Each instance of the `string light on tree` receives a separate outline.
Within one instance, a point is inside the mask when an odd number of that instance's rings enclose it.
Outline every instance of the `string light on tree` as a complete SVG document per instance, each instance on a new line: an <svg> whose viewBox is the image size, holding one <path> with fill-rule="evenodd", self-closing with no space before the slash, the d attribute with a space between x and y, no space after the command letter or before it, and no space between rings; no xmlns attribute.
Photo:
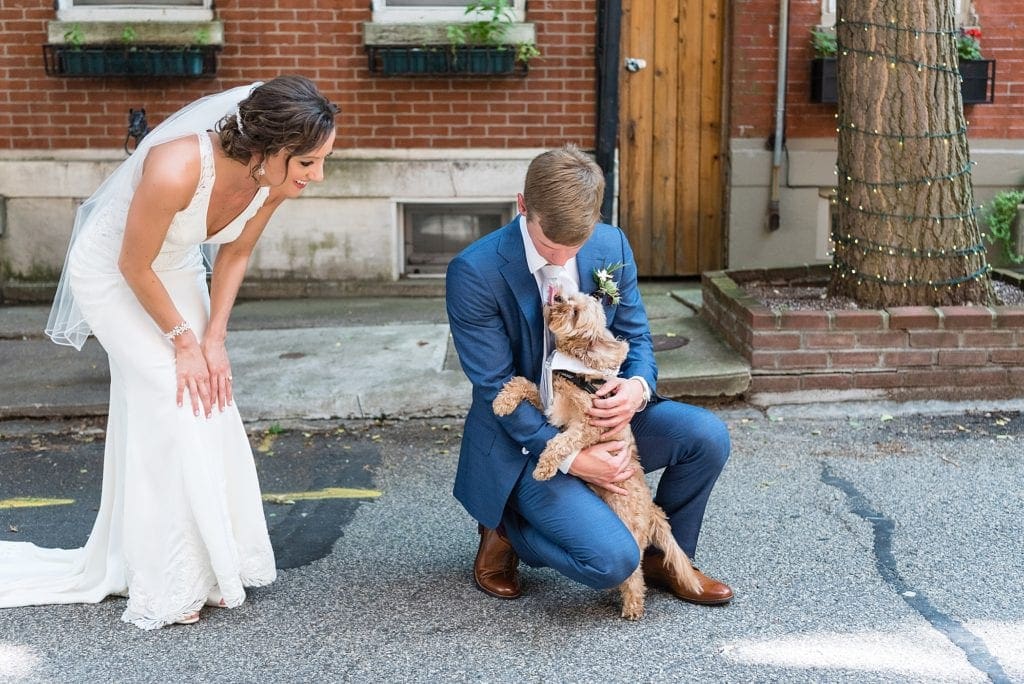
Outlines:
<svg viewBox="0 0 1024 684"><path fill-rule="evenodd" d="M961 79L955 44L960 34L937 0L898 4L882 15L878 4L864 0L849 0L836 24L840 104L836 119L839 148L836 192L832 201L839 209L831 237L834 247L832 293L849 296L868 306L899 304L957 303L960 291L989 302L992 291L987 281L990 270L977 222L980 207L974 206L970 178L974 166L967 151L968 124L958 106Z"/></svg>

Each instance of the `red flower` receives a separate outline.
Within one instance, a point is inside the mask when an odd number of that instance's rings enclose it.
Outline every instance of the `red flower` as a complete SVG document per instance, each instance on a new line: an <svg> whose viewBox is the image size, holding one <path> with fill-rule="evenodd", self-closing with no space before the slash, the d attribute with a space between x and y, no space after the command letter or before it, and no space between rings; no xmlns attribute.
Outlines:
<svg viewBox="0 0 1024 684"><path fill-rule="evenodd" d="M964 34L978 40L982 37L982 33L980 28L969 28L964 30Z"/></svg>

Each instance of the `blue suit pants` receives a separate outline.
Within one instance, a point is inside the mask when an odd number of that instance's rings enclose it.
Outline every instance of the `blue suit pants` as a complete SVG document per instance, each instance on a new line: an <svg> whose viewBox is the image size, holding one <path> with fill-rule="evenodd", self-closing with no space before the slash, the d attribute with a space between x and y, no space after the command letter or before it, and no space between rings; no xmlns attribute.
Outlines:
<svg viewBox="0 0 1024 684"><path fill-rule="evenodd" d="M596 589L613 588L625 580L638 566L642 552L625 526L604 502L580 479L558 472L551 480L540 482L532 478L535 457L521 475L509 499L503 519L504 531L521 559L532 567L550 567L570 578ZM667 514L675 538L690 557L694 556L705 509L712 489L728 458L730 445L727 428L719 418L705 409L668 400L654 402L632 419L632 427L644 472L664 469L654 500Z"/></svg>

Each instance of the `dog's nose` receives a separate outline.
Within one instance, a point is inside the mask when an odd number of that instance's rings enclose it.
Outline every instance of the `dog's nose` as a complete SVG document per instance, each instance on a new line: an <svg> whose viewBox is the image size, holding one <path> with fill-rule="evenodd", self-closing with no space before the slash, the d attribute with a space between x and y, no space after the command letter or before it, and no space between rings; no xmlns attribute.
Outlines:
<svg viewBox="0 0 1024 684"><path fill-rule="evenodd" d="M553 297L553 302L556 303L561 303L565 301L561 294L555 294Z"/></svg>

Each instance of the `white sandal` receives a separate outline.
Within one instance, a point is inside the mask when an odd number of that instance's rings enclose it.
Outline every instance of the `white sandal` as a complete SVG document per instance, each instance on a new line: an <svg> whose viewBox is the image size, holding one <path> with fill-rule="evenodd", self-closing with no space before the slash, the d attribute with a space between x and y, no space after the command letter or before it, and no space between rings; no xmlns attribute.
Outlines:
<svg viewBox="0 0 1024 684"><path fill-rule="evenodd" d="M226 602L218 588L216 586L209 594L205 602L206 606L221 608L226 608L227 606Z"/></svg>

